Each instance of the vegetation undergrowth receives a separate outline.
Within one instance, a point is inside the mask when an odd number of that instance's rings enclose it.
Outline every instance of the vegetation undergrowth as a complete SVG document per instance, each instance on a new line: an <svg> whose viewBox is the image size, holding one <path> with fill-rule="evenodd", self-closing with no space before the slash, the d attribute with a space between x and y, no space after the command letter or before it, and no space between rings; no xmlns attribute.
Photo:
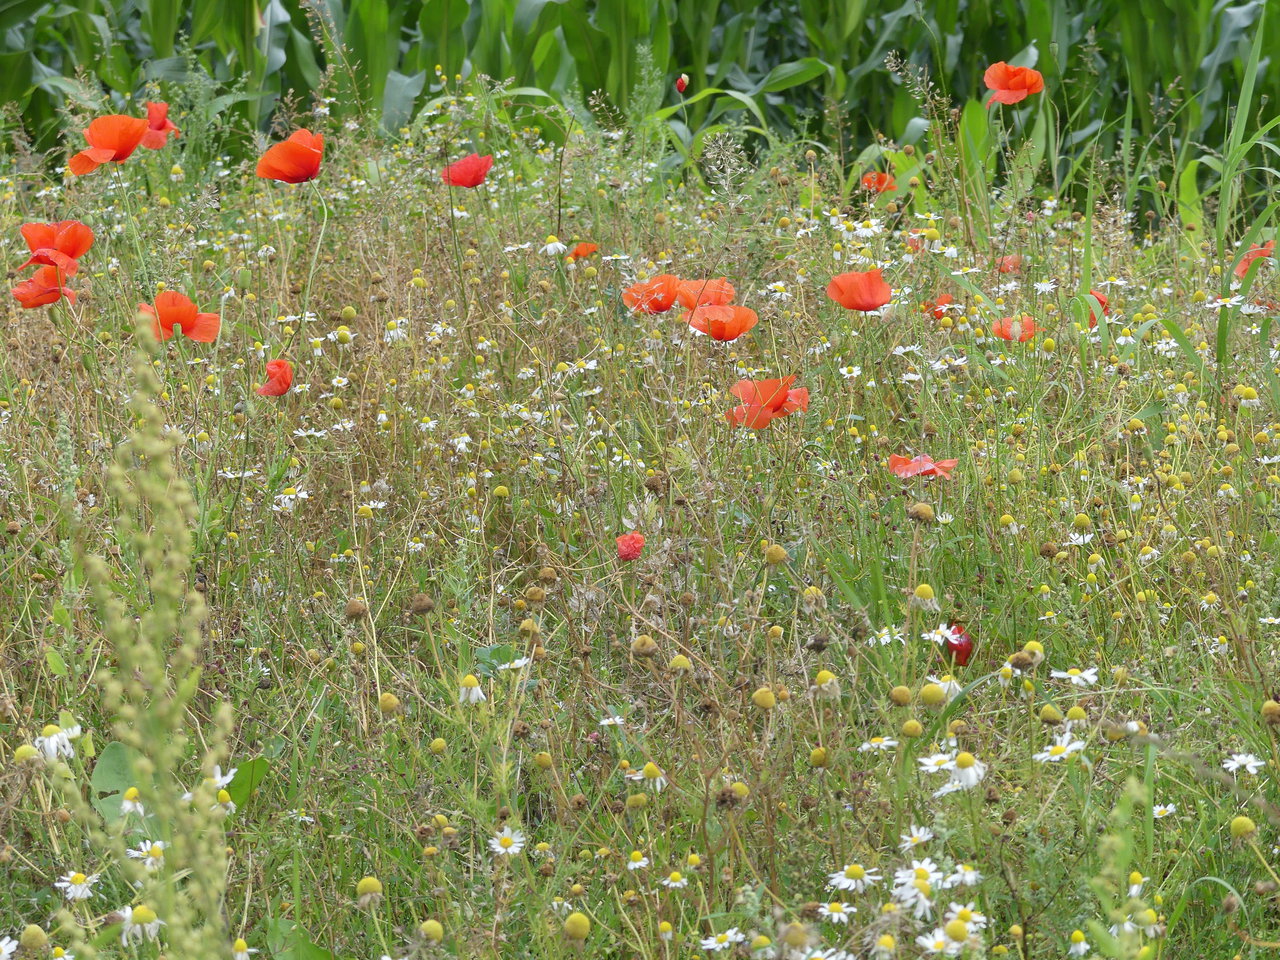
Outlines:
<svg viewBox="0 0 1280 960"><path fill-rule="evenodd" d="M514 122L501 85L458 87L389 141L317 112L306 124L327 138L266 155L270 178L316 163L296 186L258 178L186 130L117 164L65 180L11 155L0 196L0 247L19 281L23 223L81 219L94 237L47 305L8 312L0 424L4 644L0 648L0 956L352 957L669 956L1267 956L1280 938L1277 510L1280 419L1272 208L1248 206L1267 177L1247 84L1219 169L1229 189L1151 176L1168 158L1133 149L1109 178L1094 164L1079 209L1049 191L1064 180L1040 99L952 110L922 76L899 64L930 126L921 144L879 143L852 168L810 144L753 140L729 126L679 165L655 112L607 125L583 111L549 107L539 128ZM174 329L175 291L196 306Z"/></svg>

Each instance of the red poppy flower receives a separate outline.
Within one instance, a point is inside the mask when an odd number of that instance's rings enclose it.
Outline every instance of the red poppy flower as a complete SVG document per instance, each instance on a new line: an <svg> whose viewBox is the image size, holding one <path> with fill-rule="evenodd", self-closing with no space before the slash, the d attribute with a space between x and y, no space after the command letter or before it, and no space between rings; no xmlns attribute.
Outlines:
<svg viewBox="0 0 1280 960"><path fill-rule="evenodd" d="M683 93L687 88L689 81L687 74L681 74L677 79L675 83L675 87L678 93Z"/></svg>
<svg viewBox="0 0 1280 960"><path fill-rule="evenodd" d="M1013 273L1020 273L1023 260L1022 255L1009 255L998 258L997 263L997 272L1004 274Z"/></svg>
<svg viewBox="0 0 1280 960"><path fill-rule="evenodd" d="M72 157L68 167L74 175L84 175L92 172L103 163L110 162L122 163L136 150L148 128L147 120L123 115L110 115L93 119L83 133L90 147Z"/></svg>
<svg viewBox="0 0 1280 960"><path fill-rule="evenodd" d="M569 260L574 261L588 257L597 252L599 248L597 244L586 242L581 242L576 245L568 255Z"/></svg>
<svg viewBox="0 0 1280 960"><path fill-rule="evenodd" d="M64 295L70 302L75 303L76 296L74 292L63 285L64 274L55 266L42 266L30 278L15 285L10 292L23 308L32 309L56 302Z"/></svg>
<svg viewBox="0 0 1280 960"><path fill-rule="evenodd" d="M936 461L926 455L920 455L910 459L898 454L893 454L889 457L888 466L889 470L896 476L902 479L906 479L916 476L936 476L950 479L951 472L958 464L958 459L951 459Z"/></svg>
<svg viewBox="0 0 1280 960"><path fill-rule="evenodd" d="M648 281L636 283L624 290L622 296L625 305L634 312L654 314L668 311L674 304L681 281L678 277L668 274L662 274Z"/></svg>
<svg viewBox="0 0 1280 960"><path fill-rule="evenodd" d="M442 180L446 185L468 188L475 188L484 182L493 164L493 159L492 155L481 156L474 153L452 164L445 167L442 172Z"/></svg>
<svg viewBox="0 0 1280 960"><path fill-rule="evenodd" d="M323 155L324 140L323 135L314 135L306 129L298 129L286 140L269 147L257 163L256 177L294 184L310 181L318 175Z"/></svg>
<svg viewBox="0 0 1280 960"><path fill-rule="evenodd" d="M152 332L158 340L166 341L175 335L175 327L180 328L181 333L191 340L207 343L215 341L221 327L219 314L198 312L196 305L184 295L176 291L166 290L156 296L154 305L139 304L138 310L152 317Z"/></svg>
<svg viewBox="0 0 1280 960"><path fill-rule="evenodd" d="M923 313L931 313L935 319L942 319L947 313L947 306L954 303L954 298L948 294L941 294L933 301L926 302L920 306Z"/></svg>
<svg viewBox="0 0 1280 960"><path fill-rule="evenodd" d="M826 289L827 296L847 309L865 312L876 310L890 302L892 295L891 287L883 280L880 268L864 272L851 272L838 275L832 278Z"/></svg>
<svg viewBox="0 0 1280 960"><path fill-rule="evenodd" d="M1001 339L1008 341L1026 342L1032 339L1038 330L1033 318L1027 315L1019 317L1004 317L992 323L992 334Z"/></svg>
<svg viewBox="0 0 1280 960"><path fill-rule="evenodd" d="M1110 312L1108 296L1097 290L1090 290L1089 292L1098 302L1104 316L1109 316ZM1097 316L1091 308L1090 313L1089 328L1094 329L1097 325Z"/></svg>
<svg viewBox="0 0 1280 960"><path fill-rule="evenodd" d="M971 657L974 649L974 640L962 625L953 623L949 625L950 629L950 636L945 640L944 645L947 651L958 666L966 666Z"/></svg>
<svg viewBox="0 0 1280 960"><path fill-rule="evenodd" d="M633 561L640 558L645 542L645 537L641 533L634 531L633 532L621 535L616 538L617 552L619 560L626 561Z"/></svg>
<svg viewBox="0 0 1280 960"><path fill-rule="evenodd" d="M698 306L684 314L683 318L692 328L710 336L717 341L726 342L733 341L744 334L757 324L759 318L756 312L748 308L735 305L708 304Z"/></svg>
<svg viewBox="0 0 1280 960"><path fill-rule="evenodd" d="M1244 254L1234 270L1234 274L1241 278L1245 277L1251 264L1258 259L1272 257L1274 253L1275 241L1271 240L1261 245L1254 245Z"/></svg>
<svg viewBox="0 0 1280 960"><path fill-rule="evenodd" d="M995 101L1006 105L1018 103L1030 95L1044 91L1044 77L1037 71L1028 67L1011 66L1003 60L988 67L984 75L984 83L993 93L987 103L987 109Z"/></svg>
<svg viewBox="0 0 1280 960"><path fill-rule="evenodd" d="M285 359L273 359L266 364L267 381L256 390L257 394L264 396L281 396L288 392L292 384L293 378L293 366Z"/></svg>
<svg viewBox="0 0 1280 960"><path fill-rule="evenodd" d="M677 299L686 309L691 310L698 306L707 305L726 305L731 303L736 293L735 288L726 278L698 280L686 280L679 283L677 294Z"/></svg>
<svg viewBox="0 0 1280 960"><path fill-rule="evenodd" d="M867 190L879 193L897 191L896 183L891 174L883 172L867 172L861 179L862 186Z"/></svg>
<svg viewBox="0 0 1280 960"><path fill-rule="evenodd" d="M773 419L787 415L797 410L807 411L809 402L809 392L807 388L790 388L797 377L793 375L782 379L755 381L742 379L730 391L744 403L725 414L728 421L735 426L747 426L753 429L764 429Z"/></svg>
<svg viewBox="0 0 1280 960"><path fill-rule="evenodd" d="M65 277L73 276L78 270L78 259L88 251L94 242L94 234L88 226L76 220L66 220L54 223L26 223L20 229L32 256L19 269L35 264L59 267Z"/></svg>
<svg viewBox="0 0 1280 960"><path fill-rule="evenodd" d="M179 136L181 131L168 117L169 105L164 102L155 103L147 101L147 129L141 140L141 146L147 149L155 150L164 147L170 136Z"/></svg>

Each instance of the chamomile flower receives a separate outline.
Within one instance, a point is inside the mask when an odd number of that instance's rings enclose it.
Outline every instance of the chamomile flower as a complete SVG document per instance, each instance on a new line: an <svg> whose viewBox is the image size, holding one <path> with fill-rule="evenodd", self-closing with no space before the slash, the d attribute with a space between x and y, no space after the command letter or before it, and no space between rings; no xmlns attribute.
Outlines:
<svg viewBox="0 0 1280 960"><path fill-rule="evenodd" d="M1235 773L1243 769L1248 774L1255 775L1263 768L1264 762L1253 754L1247 753L1234 753L1221 763L1223 768L1229 772Z"/></svg>
<svg viewBox="0 0 1280 960"><path fill-rule="evenodd" d="M960 751L953 759L947 769L950 775L950 785L954 785L958 789L968 790L974 788L982 781L987 771L987 766L970 752Z"/></svg>
<svg viewBox="0 0 1280 960"><path fill-rule="evenodd" d="M963 945L949 939L943 929L939 928L930 933L917 936L915 942L929 955L945 955L950 956L956 954Z"/></svg>
<svg viewBox="0 0 1280 960"><path fill-rule="evenodd" d="M745 942L746 936L736 927L732 927L723 932L703 938L700 942L701 949L713 952L718 952L731 949L737 944Z"/></svg>
<svg viewBox="0 0 1280 960"><path fill-rule="evenodd" d="M250 956L259 952L256 948L249 948L247 942L241 938L237 938L233 944L233 960L249 960Z"/></svg>
<svg viewBox="0 0 1280 960"><path fill-rule="evenodd" d="M1082 669L1072 667L1065 671L1059 670L1050 671L1053 678L1068 680L1073 686L1086 687L1094 685L1098 678L1098 668L1093 667Z"/></svg>
<svg viewBox="0 0 1280 960"><path fill-rule="evenodd" d="M900 849L904 852L924 844L934 838L934 832L928 828L912 825L910 832L900 835Z"/></svg>
<svg viewBox="0 0 1280 960"><path fill-rule="evenodd" d="M627 869L633 871L643 869L649 866L650 860L640 850L633 850L628 858Z"/></svg>
<svg viewBox="0 0 1280 960"><path fill-rule="evenodd" d="M942 881L941 886L951 888L959 886L975 886L981 882L982 874L975 868L968 864L962 863L957 865L954 871Z"/></svg>
<svg viewBox="0 0 1280 960"><path fill-rule="evenodd" d="M975 931L987 928L988 918L976 909L976 903L960 904L953 901L944 915L946 921L959 920Z"/></svg>
<svg viewBox="0 0 1280 960"><path fill-rule="evenodd" d="M1084 749L1085 742L1074 738L1070 730L1066 730L1054 739L1051 745L1033 756L1036 761L1043 763L1056 763Z"/></svg>
<svg viewBox="0 0 1280 960"><path fill-rule="evenodd" d="M129 787L122 796L121 809L122 814L126 815L133 814L139 816L145 816L145 811L144 806L140 799L140 790L136 787Z"/></svg>
<svg viewBox="0 0 1280 960"><path fill-rule="evenodd" d="M859 752L874 752L891 750L898 745L898 741L880 736L870 738L859 746Z"/></svg>
<svg viewBox="0 0 1280 960"><path fill-rule="evenodd" d="M857 909L844 902L834 901L822 905L818 908L818 912L825 920L837 924L847 924L850 918Z"/></svg>
<svg viewBox="0 0 1280 960"><path fill-rule="evenodd" d="M139 944L145 941L155 941L159 938L160 927L164 925L164 921L160 920L153 909L143 903L136 906L126 906L117 911L122 919L121 944L127 948L131 941Z"/></svg>
<svg viewBox="0 0 1280 960"><path fill-rule="evenodd" d="M524 847L526 842L525 834L509 827L505 827L490 839L488 844L489 848L494 855L500 857L512 857L520 853Z"/></svg>
<svg viewBox="0 0 1280 960"><path fill-rule="evenodd" d="M689 882L688 878L678 871L671 871L668 876L660 881L662 885L670 889L682 889L688 886Z"/></svg>
<svg viewBox="0 0 1280 960"><path fill-rule="evenodd" d="M81 728L77 725L64 730L56 724L48 724L42 730L41 734L33 740L33 744L50 762L60 757L69 758L75 756L71 741L81 735Z"/></svg>
<svg viewBox="0 0 1280 960"><path fill-rule="evenodd" d="M98 874L87 875L80 872L69 872L55 882L54 886L62 891L66 899L71 902L85 900L93 896L93 885L100 879Z"/></svg>
<svg viewBox="0 0 1280 960"><path fill-rule="evenodd" d="M868 869L857 863L845 865L842 870L831 873L828 879L828 886L835 889L860 893L878 884L882 879L880 873L874 869Z"/></svg>
<svg viewBox="0 0 1280 960"><path fill-rule="evenodd" d="M468 674L462 679L459 690L459 704L477 704L485 701L486 697L478 678L472 674Z"/></svg>
<svg viewBox="0 0 1280 960"><path fill-rule="evenodd" d="M144 841L136 847L127 850L127 856L132 859L142 860L145 868L149 870L155 870L163 865L167 843L163 841Z"/></svg>

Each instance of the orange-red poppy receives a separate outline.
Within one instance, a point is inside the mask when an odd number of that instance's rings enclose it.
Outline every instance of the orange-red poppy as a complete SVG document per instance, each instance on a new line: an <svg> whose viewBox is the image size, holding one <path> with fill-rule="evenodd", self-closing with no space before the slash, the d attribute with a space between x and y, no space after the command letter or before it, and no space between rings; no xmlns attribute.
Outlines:
<svg viewBox="0 0 1280 960"><path fill-rule="evenodd" d="M1018 103L1030 95L1042 92L1044 88L1043 76L1037 71L1028 67L1012 66L1002 60L988 67L984 75L984 82L993 93L986 105L988 109L994 101L1009 105Z"/></svg>
<svg viewBox="0 0 1280 960"><path fill-rule="evenodd" d="M891 287L883 280L880 268L868 271L839 274L831 279L826 289L827 296L847 309L865 312L876 310L890 302L892 295Z"/></svg>
<svg viewBox="0 0 1280 960"><path fill-rule="evenodd" d="M166 290L156 295L154 305L139 304L138 310L152 317L152 332L158 340L165 341L174 336L177 327L184 336L194 341L207 343L215 341L220 329L220 316L216 313L198 312L197 305L184 295L176 291Z"/></svg>
<svg viewBox="0 0 1280 960"><path fill-rule="evenodd" d="M736 426L747 426L753 429L765 429L773 419L785 416L797 410L807 411L809 402L809 392L807 388L791 388L797 376L793 375L785 378L759 381L741 379L731 390L732 394L744 402L726 413L727 421Z"/></svg>
<svg viewBox="0 0 1280 960"><path fill-rule="evenodd" d="M475 188L484 182L494 162L492 155L481 156L475 153L445 167L442 171L442 180L446 185L468 188Z"/></svg>
<svg viewBox="0 0 1280 960"><path fill-rule="evenodd" d="M622 296L625 305L634 312L654 314L668 311L674 305L681 281L678 277L668 274L661 274L650 280L636 283L624 290Z"/></svg>
<svg viewBox="0 0 1280 960"><path fill-rule="evenodd" d="M78 271L78 259L88 251L94 242L94 234L88 226L76 220L66 220L53 223L24 223L20 229L32 256L19 269L35 264L58 267L67 278Z"/></svg>
<svg viewBox="0 0 1280 960"><path fill-rule="evenodd" d="M1026 342L1033 338L1038 329L1033 318L1027 315L1019 317L1005 317L993 322L991 330L992 334L1001 339L1008 341Z"/></svg>
<svg viewBox="0 0 1280 960"><path fill-rule="evenodd" d="M164 147L170 136L179 136L181 131L168 117L169 105L165 102L147 102L147 129L141 141L141 146L147 149L156 150Z"/></svg>
<svg viewBox="0 0 1280 960"><path fill-rule="evenodd" d="M683 318L692 328L723 342L733 341L744 334L757 324L759 318L755 311L742 306L725 304L703 304L684 314Z"/></svg>
<svg viewBox="0 0 1280 960"><path fill-rule="evenodd" d="M1089 292L1098 302L1104 316L1110 315L1109 301L1108 297L1100 291L1091 289ZM1091 308L1090 313L1089 328L1094 329L1097 325L1097 318L1095 313Z"/></svg>
<svg viewBox="0 0 1280 960"><path fill-rule="evenodd" d="M323 156L324 138L305 129L298 129L286 140L269 147L257 164L256 175L260 178L295 184L310 181L318 175Z"/></svg>
<svg viewBox="0 0 1280 960"><path fill-rule="evenodd" d="M147 120L123 115L109 115L93 119L84 131L85 140L89 143L88 148L73 156L69 163L69 170L76 175L84 175L92 172L105 162L123 163L136 150L148 128Z"/></svg>
<svg viewBox="0 0 1280 960"><path fill-rule="evenodd" d="M586 258L597 252L599 248L597 244L586 242L579 242L567 256L568 260L575 261Z"/></svg>
<svg viewBox="0 0 1280 960"><path fill-rule="evenodd" d="M725 277L711 279L687 280L679 282L677 298L681 305L690 310L702 305L726 305L731 303L736 293L735 288Z"/></svg>
<svg viewBox="0 0 1280 960"><path fill-rule="evenodd" d="M1261 245L1253 245L1248 251L1243 254L1241 259L1234 269L1234 274L1241 278L1245 277L1251 264L1258 259L1274 257L1275 240L1270 240Z"/></svg>
<svg viewBox="0 0 1280 960"><path fill-rule="evenodd" d="M952 470L958 465L958 459L949 459L937 461L926 455L920 455L910 459L897 453L889 456L888 469L896 476L902 479L906 479L917 476L936 476L950 479Z"/></svg>
<svg viewBox="0 0 1280 960"><path fill-rule="evenodd" d="M1009 255L998 258L996 264L998 273L1006 274L1013 273L1020 273L1023 261L1022 255Z"/></svg>
<svg viewBox="0 0 1280 960"><path fill-rule="evenodd" d="M616 537L616 543L618 559L624 561L634 561L639 559L642 553L645 542L645 536L636 530Z"/></svg>
<svg viewBox="0 0 1280 960"><path fill-rule="evenodd" d="M30 309L54 303L64 296L73 304L76 299L75 292L63 286L64 275L56 266L42 266L30 278L15 285L10 292L23 308Z"/></svg>
<svg viewBox="0 0 1280 960"><path fill-rule="evenodd" d="M281 396L288 392L292 384L293 378L293 366L285 359L273 359L266 364L267 381L255 391L261 396Z"/></svg>
<svg viewBox="0 0 1280 960"><path fill-rule="evenodd" d="M872 171L863 175L861 182L864 189L879 193L897 191L897 184L890 173Z"/></svg>
<svg viewBox="0 0 1280 960"><path fill-rule="evenodd" d="M935 319L942 319L948 312L946 307L954 302L954 298L948 294L941 294L933 301L924 302L921 306L922 313L931 313Z"/></svg>

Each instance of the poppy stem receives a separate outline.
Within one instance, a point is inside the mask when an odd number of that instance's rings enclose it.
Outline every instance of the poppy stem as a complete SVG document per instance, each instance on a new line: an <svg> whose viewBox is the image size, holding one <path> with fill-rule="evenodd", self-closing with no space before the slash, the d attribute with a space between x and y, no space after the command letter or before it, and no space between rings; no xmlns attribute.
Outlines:
<svg viewBox="0 0 1280 960"><path fill-rule="evenodd" d="M317 266L319 254L324 238L329 217L329 210L323 194L314 180L309 181L321 204L322 210L322 220L320 230L313 248L313 252L303 299L302 307L303 311L302 316L305 322L306 309L309 305L313 278ZM301 328L301 320L298 327Z"/></svg>

